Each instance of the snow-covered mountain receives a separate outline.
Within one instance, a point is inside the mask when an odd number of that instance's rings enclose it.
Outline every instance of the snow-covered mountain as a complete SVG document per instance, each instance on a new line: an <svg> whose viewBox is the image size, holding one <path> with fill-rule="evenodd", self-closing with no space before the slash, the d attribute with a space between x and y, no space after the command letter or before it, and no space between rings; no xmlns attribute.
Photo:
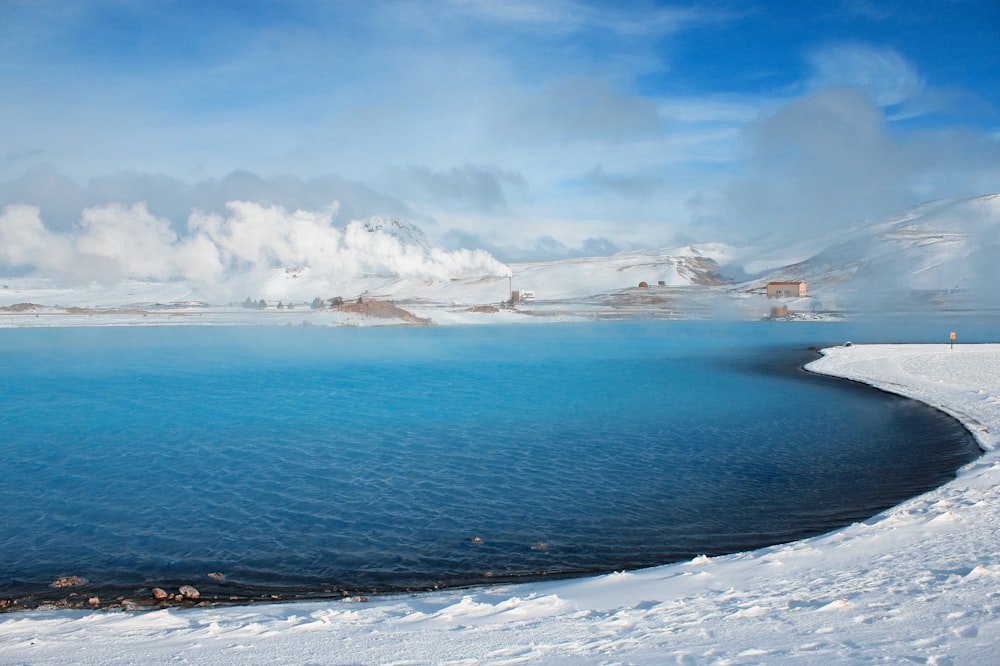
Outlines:
<svg viewBox="0 0 1000 666"><path fill-rule="evenodd" d="M373 234L383 234L397 240L404 246L419 248L427 253L440 248L430 241L422 229L416 225L396 218L375 216L362 223L364 230Z"/></svg>

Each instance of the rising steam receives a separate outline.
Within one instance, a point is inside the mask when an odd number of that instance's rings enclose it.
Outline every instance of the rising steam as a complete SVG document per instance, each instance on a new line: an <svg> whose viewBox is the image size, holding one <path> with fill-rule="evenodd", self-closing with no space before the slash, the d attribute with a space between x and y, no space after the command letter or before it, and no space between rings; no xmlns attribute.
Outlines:
<svg viewBox="0 0 1000 666"><path fill-rule="evenodd" d="M110 283L129 278L162 281L182 279L195 283L209 283L249 271L285 266L310 269L348 280L368 274L392 275L405 278L438 279L473 276L509 276L511 270L484 250L446 251L430 243L415 244L359 221L352 221L342 230L333 225L337 205L318 211L289 210L245 201L227 202L225 215L195 212L188 217L186 234L175 233L168 220L151 215L143 203L130 206L117 204L85 209L77 227L64 234L47 229L36 206L21 205L7 206L0 215L0 264L71 282L92 281Z"/></svg>

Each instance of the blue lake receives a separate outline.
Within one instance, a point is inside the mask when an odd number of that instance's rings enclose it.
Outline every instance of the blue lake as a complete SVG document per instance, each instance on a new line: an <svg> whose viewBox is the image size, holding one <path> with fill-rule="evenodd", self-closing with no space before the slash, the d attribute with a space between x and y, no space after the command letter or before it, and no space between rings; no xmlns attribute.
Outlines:
<svg viewBox="0 0 1000 666"><path fill-rule="evenodd" d="M270 591L292 596L457 585L618 570L741 550L821 533L866 517L952 478L956 469L980 454L970 436L954 421L928 407L843 381L809 375L799 368L816 355L806 347L842 343L852 329L834 324L636 322L502 327L355 329L279 328L101 328L0 330L0 507L0 597L54 594L48 586L59 575L89 578L89 589L132 596L154 585L196 584L203 592L248 597ZM221 571L224 582L205 577Z"/></svg>

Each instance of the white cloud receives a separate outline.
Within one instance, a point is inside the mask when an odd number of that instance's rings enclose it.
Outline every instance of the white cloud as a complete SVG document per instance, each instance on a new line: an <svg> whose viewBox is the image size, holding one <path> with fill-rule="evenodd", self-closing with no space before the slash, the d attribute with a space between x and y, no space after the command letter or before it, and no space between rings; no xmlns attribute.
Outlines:
<svg viewBox="0 0 1000 666"><path fill-rule="evenodd" d="M246 171L234 171L222 177L189 182L162 174L134 171L98 176L79 182L49 167L30 169L17 179L0 183L0 202L29 204L38 207L47 227L53 230L69 230L78 225L84 209L120 204L128 206L143 202L150 214L168 219L176 233L185 233L187 217L196 209L208 213L225 213L227 201L253 201L266 205L276 205L287 209L322 210L335 201L339 202L339 215L345 219L356 219L379 215L413 218L415 212L402 201L363 184L332 175L304 178L283 174L265 177Z"/></svg>
<svg viewBox="0 0 1000 666"><path fill-rule="evenodd" d="M284 266L310 268L337 280L349 280L371 273L435 279L483 275L507 275L509 269L485 251L461 249L449 252L435 246L407 244L381 231L368 231L360 221L351 221L343 231L332 224L337 206L318 211L289 210L279 207L236 201L228 203L224 214L194 212L189 218L187 234L177 235L167 220L150 215L144 204L102 206L85 209L78 225L70 232L53 232L44 225L36 206L8 206L0 216L0 264L12 267L30 267L42 274L71 281L90 280L113 282L126 278L162 280L184 279L197 283L215 282L250 271Z"/></svg>
<svg viewBox="0 0 1000 666"><path fill-rule="evenodd" d="M335 205L323 211L288 211L279 207L262 205L257 203L235 201L227 203L225 215L194 213L189 220L189 227L194 235L204 237L217 247L226 266L234 270L247 270L278 266L313 266L327 270L335 262L340 249L341 233L332 223L336 210Z"/></svg>
<svg viewBox="0 0 1000 666"><path fill-rule="evenodd" d="M813 89L846 86L857 87L867 92L877 104L884 107L901 104L918 96L925 90L926 83L913 64L892 48L858 43L847 43L818 49L809 54L809 61L814 71L810 84Z"/></svg>
<svg viewBox="0 0 1000 666"><path fill-rule="evenodd" d="M53 233L46 228L41 218L37 207L26 205L12 205L4 208L0 218L0 262L12 267L21 267L32 266L42 271L62 271L72 266L72 248L69 239L61 235Z"/></svg>
<svg viewBox="0 0 1000 666"><path fill-rule="evenodd" d="M525 257L547 247L582 251L589 239L609 239L613 245L658 244L680 231L703 239L702 220L760 221L770 229L779 224L765 209L792 214L806 195L816 195L827 220L858 216L866 202L886 203L904 190L937 197L956 194L942 184L987 180L961 167L962 154L896 120L921 115L921 125L941 127L943 106L967 120L971 97L930 87L908 57L907 44L835 43L808 51L804 80L770 76L763 65L796 71L786 56L808 46L780 47L746 64L730 54L754 41L727 43L738 30L757 30L771 10L745 12L642 1L619 4L564 0L487 3L462 0L361 3L288 2L267 17L220 5L212 15L111 1L63 11L61 2L17 4L0 30L0 53L11 66L2 71L0 203L36 204L50 232L79 231L82 209L145 203L148 214L168 220L178 239L188 238L187 219L193 209L229 220L228 201L250 201L287 210L321 211L336 199L341 221L388 214L420 223L432 237L479 238L488 247L525 248ZM958 142L970 163L991 149L974 136ZM811 16L799 44L834 33ZM846 88L868 97L874 107L847 101ZM751 203L747 211L717 205L722 199ZM729 181L740 172L747 187L740 197ZM898 158L921 144L915 164ZM825 93L831 106L820 109L813 96ZM769 171L788 177L785 186L768 176ZM942 160L937 170L924 163L934 155ZM779 148L802 156L782 161ZM774 137L774 150L753 137ZM106 13L124 19L119 23L102 21ZM141 35L130 26L157 26ZM693 81L686 65L706 76ZM882 197L868 182L888 187ZM901 168L900 179L881 172Z"/></svg>
<svg viewBox="0 0 1000 666"><path fill-rule="evenodd" d="M218 260L204 252L193 251L189 241L181 241L171 229L169 221L151 215L143 203L128 207L118 204L104 207L85 209L79 229L72 240L75 253L100 272L93 277L111 276L138 277L165 280L177 277L190 278L211 277L222 270Z"/></svg>
<svg viewBox="0 0 1000 666"><path fill-rule="evenodd" d="M574 78L533 89L523 89L503 106L490 113L489 132L508 141L525 147L543 144L564 144L577 142L624 143L657 134L664 129L657 104L653 99L619 90L609 81Z"/></svg>
<svg viewBox="0 0 1000 666"><path fill-rule="evenodd" d="M728 15L721 11L695 7L645 6L637 8L625 4L589 3L570 0L557 0L541 3L528 0L510 0L500 3L478 2L470 0L453 0L452 5L471 16L477 16L487 20L527 28L541 29L563 33L594 30L632 37L651 35L663 36L680 30L693 24L723 20Z"/></svg>
<svg viewBox="0 0 1000 666"><path fill-rule="evenodd" d="M527 184L525 178L519 173L494 166L466 164L444 170L435 170L424 166L396 167L389 169L389 179L393 186L392 190L413 200L431 203L436 206L452 209L469 209L479 212L491 213L501 211L508 211L511 197L520 200L527 196Z"/></svg>
<svg viewBox="0 0 1000 666"><path fill-rule="evenodd" d="M725 219L723 233L738 232L744 239L772 233L806 237L881 217L930 199L970 197L995 192L1000 178L1000 140L971 128L894 130L884 111L873 98L857 87L822 88L794 100L763 119L745 126L745 157L738 175L724 189L724 200L712 202L712 213Z"/></svg>
<svg viewBox="0 0 1000 666"><path fill-rule="evenodd" d="M910 188L915 166L907 160L905 148L887 132L883 113L866 95L854 88L837 88L817 91L795 100L772 115L748 126L745 134L748 157L744 174L733 182L728 191L729 217L748 234L778 232L809 236L839 226L889 213L909 203L912 195Z"/></svg>

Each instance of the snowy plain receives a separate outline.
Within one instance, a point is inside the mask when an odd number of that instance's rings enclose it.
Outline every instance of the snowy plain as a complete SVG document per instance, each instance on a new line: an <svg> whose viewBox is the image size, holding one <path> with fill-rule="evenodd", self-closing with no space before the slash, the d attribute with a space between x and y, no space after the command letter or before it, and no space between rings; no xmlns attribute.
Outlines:
<svg viewBox="0 0 1000 666"><path fill-rule="evenodd" d="M858 345L830 348L808 368L814 372L849 378L932 404L964 422L986 453L964 468L954 481L864 521L822 536L754 551L584 579L493 586L369 599L137 612L116 611L40 610L0 615L0 664L200 663L395 664L618 664L812 664L913 663L936 664L989 664L1000 660L1000 458L1000 344L960 345Z"/></svg>

